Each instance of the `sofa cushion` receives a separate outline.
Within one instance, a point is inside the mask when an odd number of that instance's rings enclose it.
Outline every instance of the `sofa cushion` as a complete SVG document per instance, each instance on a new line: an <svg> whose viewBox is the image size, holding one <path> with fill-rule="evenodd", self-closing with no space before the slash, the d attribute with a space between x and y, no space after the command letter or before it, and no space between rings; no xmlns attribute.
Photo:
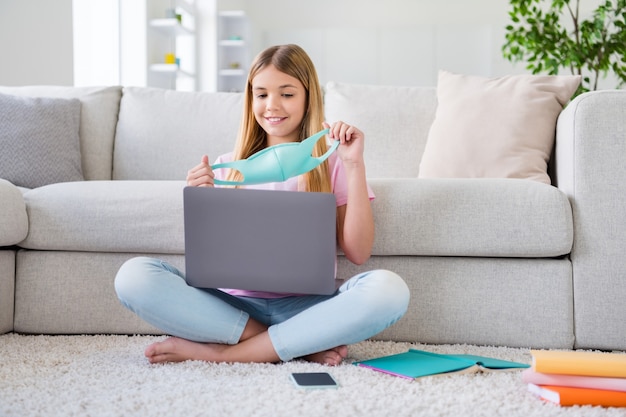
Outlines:
<svg viewBox="0 0 626 417"><path fill-rule="evenodd" d="M74 99L32 98L0 94L0 162L0 178L6 179L19 186L33 188L57 182L78 181L83 180L79 139L80 102Z"/></svg>
<svg viewBox="0 0 626 417"><path fill-rule="evenodd" d="M21 191L14 185L6 180L0 179L0 247L14 245L20 242L27 236L28 230L28 221L25 203Z"/></svg>
<svg viewBox="0 0 626 417"><path fill-rule="evenodd" d="M570 252L573 238L572 214L568 199L557 188L536 182L510 179L458 180L372 179L370 183L378 198L373 203L376 231L373 255L414 255L511 257L547 257L560 256ZM185 181L114 181L56 184L29 191L25 194L30 223L29 234L21 246L32 249L52 250L184 254L184 236L182 194Z"/></svg>
<svg viewBox="0 0 626 417"><path fill-rule="evenodd" d="M131 180L184 180L188 170L199 163L203 154L207 154L212 162L221 154L232 151L236 139L243 108L243 95L239 93L206 93L184 92L151 88L140 88L126 87L123 91L114 154L114 179Z"/></svg>
<svg viewBox="0 0 626 417"><path fill-rule="evenodd" d="M184 230L182 208L184 181L85 181L82 182L53 184L28 191L23 195L27 205L30 225L28 236L19 246L29 249L82 251L125 252L184 253Z"/></svg>
<svg viewBox="0 0 626 417"><path fill-rule="evenodd" d="M16 263L16 252L12 250L0 250L0 334L14 330L15 283Z"/></svg>
<svg viewBox="0 0 626 417"><path fill-rule="evenodd" d="M530 179L550 184L550 179L547 173L547 165L554 143L557 117L580 83L580 76L553 76L515 75L493 78L463 75L440 71L437 89L438 105L435 119L430 130L426 147L421 161L419 178L470 178L474 177Z"/></svg>
<svg viewBox="0 0 626 417"><path fill-rule="evenodd" d="M405 87L362 85L329 82L325 87L325 113L327 121L334 122L341 120L354 125L365 133L365 147L364 156L367 168L367 176L371 178L418 177L419 164L427 139L428 130L432 123L436 107L436 89L427 87Z"/></svg>
<svg viewBox="0 0 626 417"><path fill-rule="evenodd" d="M52 251L19 251L17 255L17 269L15 281L15 310L14 331L23 333L68 334L117 334L121 333L138 334L162 334L162 332L141 319L121 304L115 293L114 286L115 275L125 261L138 255L135 253L99 253ZM180 255L144 254L158 257L184 270L184 258Z"/></svg>
<svg viewBox="0 0 626 417"><path fill-rule="evenodd" d="M82 164L82 172L85 179L90 180L104 180L111 179L114 137L118 115L121 92L121 87L117 86L107 87L79 87L43 86L5 87L0 85L0 93L22 96L34 97L77 98L81 103L80 126L80 144Z"/></svg>
<svg viewBox="0 0 626 417"><path fill-rule="evenodd" d="M377 197L373 204L376 232L373 254L378 255L463 256L476 257L518 257L525 258L561 256L570 253L573 242L573 224L571 207L566 195L556 188L539 182L513 179L371 179L369 183Z"/></svg>

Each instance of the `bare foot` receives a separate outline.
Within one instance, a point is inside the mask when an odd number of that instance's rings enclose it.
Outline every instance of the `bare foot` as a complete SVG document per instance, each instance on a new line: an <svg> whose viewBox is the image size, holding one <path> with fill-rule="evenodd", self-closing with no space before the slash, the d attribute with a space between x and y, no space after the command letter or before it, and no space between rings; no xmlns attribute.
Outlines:
<svg viewBox="0 0 626 417"><path fill-rule="evenodd" d="M184 339L175 337L171 337L161 342L157 342L148 346L144 352L150 363L179 362L187 360L202 360L211 362L215 362L219 361L220 353L228 347L226 345L203 343L194 342Z"/></svg>
<svg viewBox="0 0 626 417"><path fill-rule="evenodd" d="M188 360L200 360L210 362L275 362L279 360L273 349L266 354L261 353L262 349L256 349L254 354L247 353L236 354L232 355L232 351L252 344L244 342L237 345L227 345L211 343L199 343L176 337L170 337L163 341L154 343L146 348L144 354L150 363L180 362ZM333 366L339 365L348 354L348 346L342 345L329 350L316 353L302 357L308 361ZM262 356L254 356L258 353Z"/></svg>
<svg viewBox="0 0 626 417"><path fill-rule="evenodd" d="M176 362L188 360L200 360L210 362L273 363L281 360L276 353L267 332L263 332L233 345L210 343L199 343L176 337L171 337L161 342L154 343L145 349L145 355L151 363Z"/></svg>
<svg viewBox="0 0 626 417"><path fill-rule="evenodd" d="M308 361L314 362L326 365L335 366L339 365L347 355L348 349L346 345L342 345L335 348L305 356L302 358Z"/></svg>

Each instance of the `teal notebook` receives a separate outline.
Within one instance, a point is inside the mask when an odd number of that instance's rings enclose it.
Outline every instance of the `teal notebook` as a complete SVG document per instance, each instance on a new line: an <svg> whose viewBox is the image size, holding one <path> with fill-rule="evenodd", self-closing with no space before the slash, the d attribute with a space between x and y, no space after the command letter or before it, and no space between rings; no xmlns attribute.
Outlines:
<svg viewBox="0 0 626 417"><path fill-rule="evenodd" d="M429 376L456 373L466 373L486 371L502 371L528 368L530 365L487 357L471 355L450 355L438 354L415 349L411 349L403 353L356 362L353 364L403 378L414 379Z"/></svg>

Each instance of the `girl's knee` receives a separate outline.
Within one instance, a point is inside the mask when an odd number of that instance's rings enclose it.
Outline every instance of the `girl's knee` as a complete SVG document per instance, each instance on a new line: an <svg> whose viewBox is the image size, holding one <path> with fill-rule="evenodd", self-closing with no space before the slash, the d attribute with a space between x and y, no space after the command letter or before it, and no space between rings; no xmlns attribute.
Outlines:
<svg viewBox="0 0 626 417"><path fill-rule="evenodd" d="M356 297L353 301L352 313L355 321L363 323L371 328L373 335L397 322L405 314L408 309L410 298L410 291L404 280L396 273L386 270L373 270L357 276L348 282L347 291L354 290Z"/></svg>
<svg viewBox="0 0 626 417"><path fill-rule="evenodd" d="M405 281L397 274L388 270L376 270L374 272L380 282L379 287L380 293L386 298L388 303L393 303L401 309L407 310L410 299L410 291Z"/></svg>
<svg viewBox="0 0 626 417"><path fill-rule="evenodd" d="M378 306L380 310L392 310L398 314L404 314L408 307L410 299L410 291L405 281L397 274L391 271L382 269L367 272L359 277L357 285L366 285L372 307Z"/></svg>
<svg viewBox="0 0 626 417"><path fill-rule="evenodd" d="M114 283L115 289L119 298L125 298L139 291L142 291L142 287L148 284L149 271L159 267L160 262L159 260L147 257L136 257L128 260L121 266L116 275Z"/></svg>

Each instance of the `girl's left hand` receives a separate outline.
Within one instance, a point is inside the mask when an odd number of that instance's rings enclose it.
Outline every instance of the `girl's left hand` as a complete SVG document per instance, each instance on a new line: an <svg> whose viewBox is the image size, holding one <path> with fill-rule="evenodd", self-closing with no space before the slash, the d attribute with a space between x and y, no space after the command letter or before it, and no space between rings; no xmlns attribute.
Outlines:
<svg viewBox="0 0 626 417"><path fill-rule="evenodd" d="M340 145L337 150L339 156L344 163L362 163L363 159L364 143L364 134L358 129L341 121L338 121L331 125L325 122L323 123L324 127L329 129L328 137L331 139L340 141Z"/></svg>

